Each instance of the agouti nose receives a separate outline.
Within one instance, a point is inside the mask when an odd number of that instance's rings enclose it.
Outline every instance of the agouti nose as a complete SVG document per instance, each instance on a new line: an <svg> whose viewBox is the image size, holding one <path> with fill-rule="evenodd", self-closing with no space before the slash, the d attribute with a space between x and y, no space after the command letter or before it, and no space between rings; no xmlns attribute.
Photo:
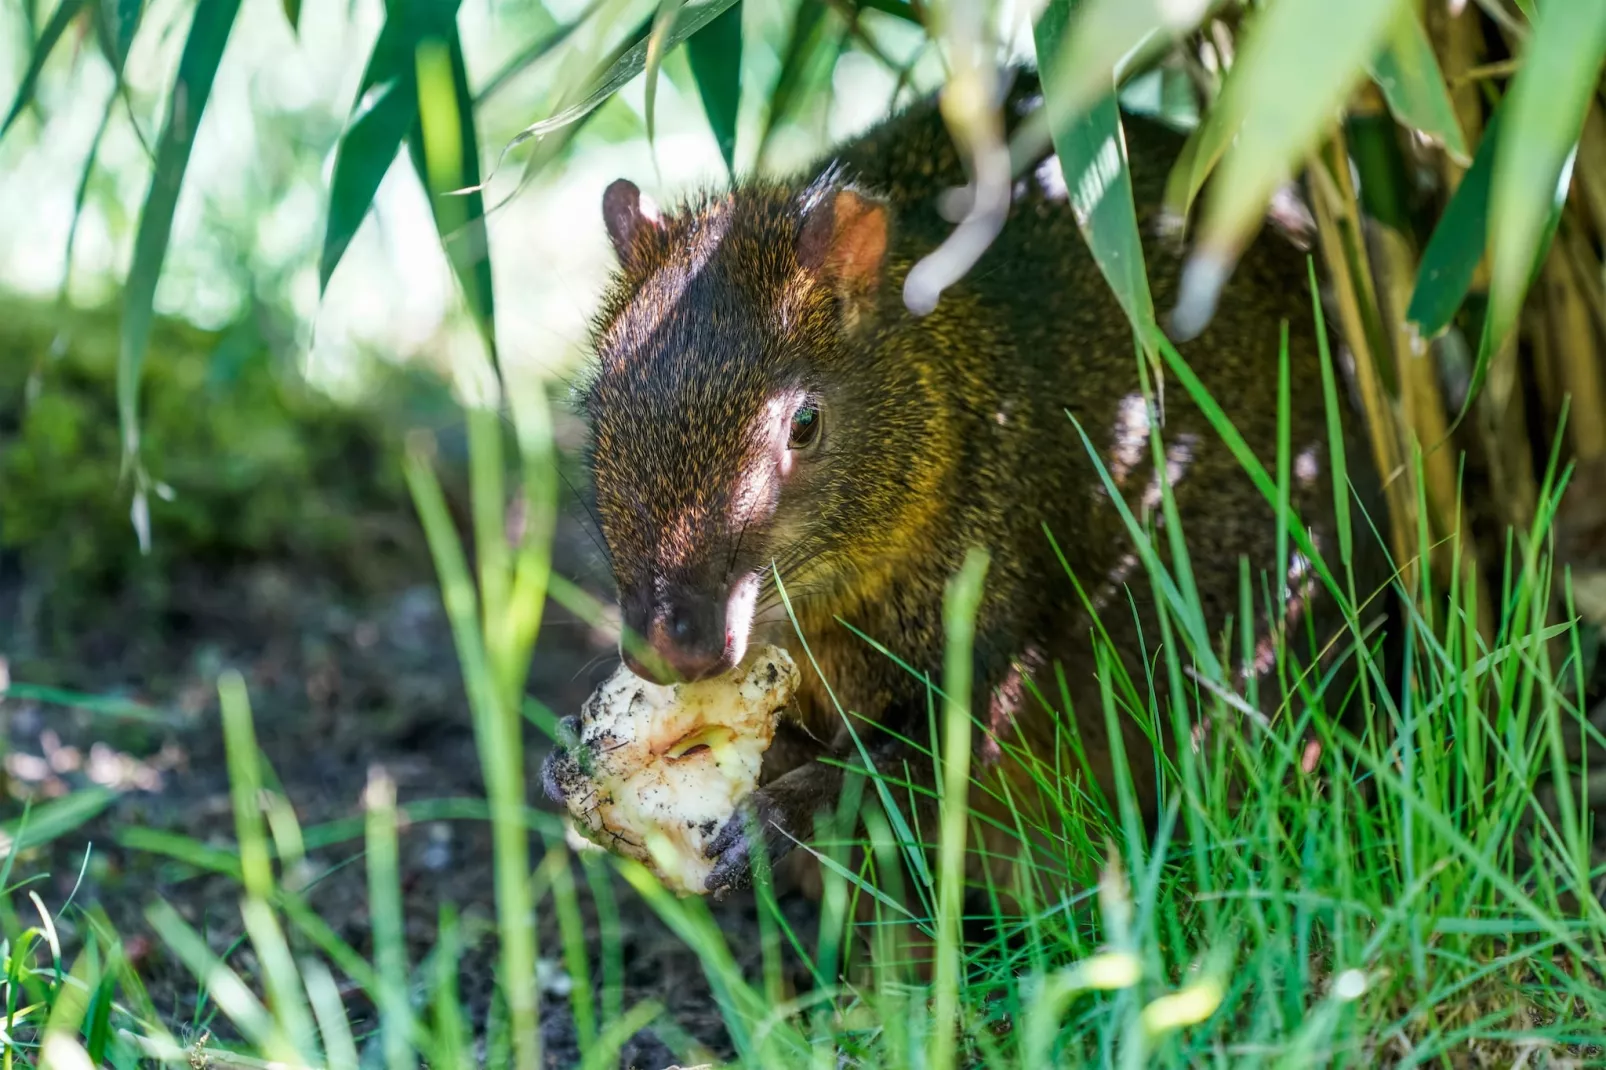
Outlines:
<svg viewBox="0 0 1606 1070"><path fill-rule="evenodd" d="M647 644L668 672L654 671L655 667L643 664L626 651L625 660L630 669L643 678L664 684L676 680L693 681L716 675L729 667L723 607L710 599L689 598L660 605L654 614L645 636Z"/></svg>

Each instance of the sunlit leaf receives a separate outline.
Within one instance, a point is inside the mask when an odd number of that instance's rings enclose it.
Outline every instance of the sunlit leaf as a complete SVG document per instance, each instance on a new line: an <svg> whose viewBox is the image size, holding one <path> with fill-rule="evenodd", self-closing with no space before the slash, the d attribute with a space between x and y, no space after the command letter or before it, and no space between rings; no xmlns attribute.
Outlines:
<svg viewBox="0 0 1606 1070"><path fill-rule="evenodd" d="M645 69L651 39L650 35L621 55L581 99L550 117L526 127L510 141L503 154L520 144L571 124L598 108L623 86ZM673 30L666 35L663 46L665 53L700 30L734 4L737 0L708 0L704 3L683 9L678 16Z"/></svg>
<svg viewBox="0 0 1606 1070"><path fill-rule="evenodd" d="M154 311L155 292L170 237L174 211L194 141L223 52L240 6L240 0L198 0L182 55L156 151L153 174L141 214L125 293L117 382L119 417L126 455L132 456L138 452L138 388Z"/></svg>
<svg viewBox="0 0 1606 1070"><path fill-rule="evenodd" d="M1117 68L1124 63L1131 65L1166 48L1178 38L1194 30L1222 0L1090 0L1076 5L1075 15L1068 28L1062 22L1050 50L1039 33L1036 47L1041 68L1058 70L1057 106L1069 115L1087 109L1107 93L1112 82L1122 74ZM1045 20L1056 5L1051 3L1042 16Z"/></svg>
<svg viewBox="0 0 1606 1070"><path fill-rule="evenodd" d="M775 131L803 94L803 87L818 55L830 38L825 32L827 24L827 7L816 0L800 0L795 12L779 74L769 97L769 104L758 153L761 160ZM836 38L837 43L842 39L840 34Z"/></svg>
<svg viewBox="0 0 1606 1070"><path fill-rule="evenodd" d="M657 84L663 59L669 48L670 36L680 11L684 4L684 0L659 0L659 6L647 44L644 70L645 78L645 96L644 100L646 131L649 143L655 141L655 109Z"/></svg>
<svg viewBox="0 0 1606 1070"><path fill-rule="evenodd" d="M1407 318L1424 338L1435 337L1447 327L1464 300L1486 247L1489 196L1494 157L1504 108L1499 108L1491 115L1472 161L1443 212L1422 255L1414 289L1407 311Z"/></svg>
<svg viewBox="0 0 1606 1070"><path fill-rule="evenodd" d="M872 10L884 13L919 26L924 26L924 20L920 11L915 5L904 0L860 0L854 5L860 10Z"/></svg>
<svg viewBox="0 0 1606 1070"><path fill-rule="evenodd" d="M111 43L114 49L113 67L120 73L126 61L143 12L144 0L102 0L104 15L110 19Z"/></svg>
<svg viewBox="0 0 1606 1070"><path fill-rule="evenodd" d="M1245 37L1206 125L1223 124L1237 133L1212 181L1200 245L1185 270L1172 323L1178 338L1188 338L1202 330L1213 314L1215 302L1243 244L1262 221L1270 196L1327 129L1403 7L1402 0L1352 0L1338 5L1328 0L1281 0L1260 10Z"/></svg>
<svg viewBox="0 0 1606 1070"><path fill-rule="evenodd" d="M373 46L347 127L336 149L324 243L320 260L320 286L323 290L368 212L376 192L417 120L418 104L416 58L417 44L428 35L443 38L454 30L456 3L435 7L436 17L428 20L390 15Z"/></svg>
<svg viewBox="0 0 1606 1070"><path fill-rule="evenodd" d="M1066 106L1060 95L1068 80L1057 59L1065 53L1060 44L1072 11L1072 0L1051 0L1034 29L1038 53L1051 59L1041 72L1054 145L1080 228L1097 263L1135 328L1145 337L1154 317L1134 203L1130 175L1113 81L1091 109L1082 113Z"/></svg>
<svg viewBox="0 0 1606 1070"><path fill-rule="evenodd" d="M448 66L440 79L418 80L419 116L408 136L414 165L429 194L436 224L444 247L495 359L493 283L480 178L479 150L471 92L460 38L454 26L449 29L443 45ZM440 135L455 140L455 144L437 145ZM444 133L430 137L431 125ZM429 121L436 113L441 117L434 124ZM466 193L449 192L466 189Z"/></svg>
<svg viewBox="0 0 1606 1070"><path fill-rule="evenodd" d="M1456 161L1465 164L1468 155L1464 137L1432 45L1415 11L1407 9L1397 21L1389 41L1372 65L1372 77L1384 94L1390 108L1398 120L1437 141Z"/></svg>
<svg viewBox="0 0 1606 1070"><path fill-rule="evenodd" d="M688 59L706 113L728 171L734 176L736 135L740 100L740 83L743 47L742 28L742 4L736 4L715 19L701 32L687 41Z"/></svg>
<svg viewBox="0 0 1606 1070"><path fill-rule="evenodd" d="M62 0L39 36L10 108L0 126L0 138L4 137L16 120L32 101L39 76L47 60L67 28L83 8L86 0Z"/></svg>
<svg viewBox="0 0 1606 1070"><path fill-rule="evenodd" d="M568 41L579 28L587 23L595 12L602 7L604 0L588 0L587 4L577 17L547 35L536 40L502 66L500 70L484 82L475 100L476 105L481 104L525 71Z"/></svg>
<svg viewBox="0 0 1606 1070"><path fill-rule="evenodd" d="M1565 193L1585 114L1598 84L1606 45L1606 5L1597 0L1552 0L1542 6L1509 93L1507 132L1496 149L1491 190L1489 248L1491 257L1490 316L1492 342L1496 350L1514 327L1540 257L1547 220Z"/></svg>

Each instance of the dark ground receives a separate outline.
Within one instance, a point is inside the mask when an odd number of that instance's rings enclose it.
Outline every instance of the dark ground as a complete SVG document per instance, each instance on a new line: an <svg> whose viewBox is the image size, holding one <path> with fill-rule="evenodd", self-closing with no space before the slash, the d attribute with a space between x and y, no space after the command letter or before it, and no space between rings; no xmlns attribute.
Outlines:
<svg viewBox="0 0 1606 1070"><path fill-rule="evenodd" d="M153 938L143 910L155 897L168 901L223 954L241 931L235 882L116 843L133 826L166 830L212 845L233 846L234 829L215 683L222 668L238 668L248 683L260 744L304 827L358 815L369 768L381 764L396 781L400 802L484 796L471 724L433 571L426 566L385 590L356 595L311 569L263 560L175 573L161 618L111 597L76 634L72 654L47 661L15 654L30 638L14 625L41 595L12 557L0 573L0 653L18 683L41 679L88 694L126 696L168 711L170 724L152 725L14 698L0 700L12 795L42 799L99 782L127 788L107 813L19 864L13 879L49 875L30 886L54 912L77 888L74 904L102 906L135 956L156 1008L181 1038L197 1036L197 983ZM449 902L467 917L494 918L489 825L458 820L404 828L402 870L410 959L416 965L431 945L440 906ZM699 962L622 882L616 880L626 989L623 1006L657 998L676 1027L716 1055L728 1052L726 1037ZM549 603L527 690L559 715L573 711L615 663L612 639ZM360 839L313 852L312 864L325 875L308 894L313 907L353 947L370 954ZM561 980L542 996L545 1065L564 1068L579 1061L574 1027ZM587 529L573 508L560 525L553 564L557 573L583 581L603 575ZM496 953L489 937L464 953L460 990L478 1029L483 1029ZM738 961L758 973L757 914L749 896L713 908ZM659 1035L645 1030L626 1045L621 1066L652 1070L676 1064L677 1056ZM547 810L537 775L548 742L527 724L527 783L530 800ZM550 899L539 910L541 957L556 962L561 954ZM348 986L348 1009L359 1037L375 1021L360 994ZM594 971L599 947L593 902L581 890ZM794 924L808 928L809 904L785 899ZM71 911L55 919L69 943L83 916ZM33 905L19 892L12 899L25 924L35 921ZM251 953L235 951L229 964L248 973ZM545 846L532 837L532 856L538 862ZM210 1027L228 1036L221 1016Z"/></svg>

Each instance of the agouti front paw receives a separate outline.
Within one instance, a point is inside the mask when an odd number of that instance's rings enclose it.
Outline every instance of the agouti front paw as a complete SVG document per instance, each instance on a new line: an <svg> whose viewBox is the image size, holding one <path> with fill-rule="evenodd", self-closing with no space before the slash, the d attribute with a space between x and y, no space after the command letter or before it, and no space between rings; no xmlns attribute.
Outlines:
<svg viewBox="0 0 1606 1070"><path fill-rule="evenodd" d="M770 865L789 852L795 843L782 808L761 788L748 796L705 849L705 854L717 862L704 883L708 892L718 901L731 891L747 886L751 879L753 853L761 844Z"/></svg>

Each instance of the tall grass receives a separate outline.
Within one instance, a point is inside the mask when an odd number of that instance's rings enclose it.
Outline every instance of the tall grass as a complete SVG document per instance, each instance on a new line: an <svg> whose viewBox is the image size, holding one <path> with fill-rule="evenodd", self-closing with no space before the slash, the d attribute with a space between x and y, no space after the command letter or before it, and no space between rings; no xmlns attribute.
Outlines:
<svg viewBox="0 0 1606 1070"><path fill-rule="evenodd" d="M431 532L487 774L489 806L414 803L409 813L491 820L496 832L499 997L484 1028L470 1019L455 991L464 933L447 907L425 961L407 961L398 888L399 811L390 779L376 768L364 797L365 823L303 830L272 792L240 678L219 681L238 836L226 852L150 833L125 840L234 877L253 971L243 974L161 901L148 920L230 1027L176 1038L149 1004L113 930L83 905L85 943L67 962L42 897L36 924L5 919L6 1065L471 1066L476 1032L488 1044L482 1065L509 1066L539 1055L533 1013L536 912L555 913L584 1067L612 1066L632 1033L654 1024L676 1036L659 1003L623 1003L616 933L589 947L578 921L583 886L609 915L611 869L701 958L739 1065L754 1067L1341 1065L1416 1065L1483 1056L1534 1061L1606 1047L1606 916L1597 899L1587 801L1565 740L1593 734L1577 705L1577 631L1545 623L1549 570L1543 528L1565 472L1546 480L1536 525L1510 553L1489 642L1473 624L1480 609L1474 584L1421 585L1406 620L1408 687L1396 691L1358 605L1341 643L1367 689L1372 725L1339 722L1332 675L1305 672L1334 637L1285 635L1273 718L1256 716L1230 683L1246 635L1210 636L1181 555L1165 565L1149 527L1128 519L1162 614L1149 676L1133 679L1107 640L1099 640L1103 708L1060 713L1067 753L1076 754L1078 718L1143 718L1174 742L1152 757L1116 751L1116 796L1107 800L1047 755L1019 755L1035 769L1035 798L1010 798L1010 831L1029 847L1009 886L961 886L963 848L981 842L980 793L1002 790L967 767L975 715L952 697L967 694L971 615L986 575L982 557L966 563L949 592L950 668L933 700L941 730L936 828L910 827L906 784L890 770L873 771L854 788L869 805L864 842L822 837L822 923L813 948L789 928L762 866L757 899L770 931L757 975L744 975L703 900L674 898L639 864L567 852L553 817L527 810L516 778L495 769L519 734L518 672L499 675L489 654L508 618L487 615L485 591L519 570L547 567L549 527L503 554L480 552L476 581L435 497L427 452L416 450L409 468L421 516ZM299 895L294 863L311 849L356 836L366 857L375 952L368 960L341 941ZM1267 470L1245 452L1242 456L1294 545L1316 551L1289 507L1289 464ZM1134 761L1157 761L1164 774L1159 826L1145 827L1130 783ZM1161 346L1168 367L1232 445L1237 435L1175 350ZM356 1032L334 978L343 977L379 1012L376 1036ZM501 484L481 470L474 523L501 526ZM1316 568L1333 597L1352 599L1347 550ZM789 998L778 982L783 944L815 982ZM930 981L907 961L911 929L937 948ZM1384 530L1356 507L1340 548ZM502 452L500 435L471 437L471 468ZM1245 571L1242 606L1275 596ZM500 646L503 666L527 661L524 639ZM526 848L533 832L548 845L535 863ZM1419 526L1416 554L1433 551L1432 534ZM848 868L851 846L865 848L865 866ZM1568 664L1549 660L1561 638ZM1192 725L1211 728L1195 748Z"/></svg>

